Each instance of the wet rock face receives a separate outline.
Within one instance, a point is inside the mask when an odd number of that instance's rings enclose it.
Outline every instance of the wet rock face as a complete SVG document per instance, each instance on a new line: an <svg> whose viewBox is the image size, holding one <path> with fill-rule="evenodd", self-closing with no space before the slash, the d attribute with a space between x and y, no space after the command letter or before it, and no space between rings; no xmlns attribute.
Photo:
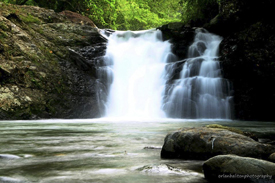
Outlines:
<svg viewBox="0 0 275 183"><path fill-rule="evenodd" d="M87 17L81 15L77 13L67 10L63 11L59 13L63 15L66 17L73 23L84 25L85 23L85 25L89 25L93 27L96 27L96 25Z"/></svg>
<svg viewBox="0 0 275 183"><path fill-rule="evenodd" d="M208 181L213 182L243 182L252 183L258 182L256 183L265 182L274 182L275 170L275 163L273 163L266 161L253 158L234 156L236 155L220 155L212 158L206 161L203 165L203 169L205 177Z"/></svg>
<svg viewBox="0 0 275 183"><path fill-rule="evenodd" d="M275 152L271 154L268 158L268 160L274 163L275 163Z"/></svg>
<svg viewBox="0 0 275 183"><path fill-rule="evenodd" d="M164 25L158 28L158 29L162 31L163 36L163 40L169 40L172 44L172 49L171 47L172 53L174 53L178 58L176 59L180 60L184 59L187 57L188 51L189 46L191 45L194 39L195 33L195 28L187 27L183 25L185 24L179 23L169 23L171 24Z"/></svg>
<svg viewBox="0 0 275 183"><path fill-rule="evenodd" d="M235 115L236 119L247 120L257 120L274 121L274 116L272 110L269 106L274 106L275 102L274 90L269 84L275 82L274 69L275 30L275 20L268 17L274 17L274 12L271 8L275 6L275 1L266 0L259 2L246 0L242 1L234 0L222 0L220 6L220 12L210 23L205 25L205 28L212 32L223 36L224 38L220 45L220 57L221 65L223 69L224 77L232 81L234 88Z"/></svg>
<svg viewBox="0 0 275 183"><path fill-rule="evenodd" d="M271 87L271 83L275 83L275 64L274 60L275 56L275 19L269 17L274 17L273 7L275 6L275 1L270 0L266 0L259 2L247 0L242 1L236 0L221 0L218 15L209 22L205 22L204 26L209 32L217 34L223 37L223 41L221 42L219 52L221 65L223 72L223 77L232 82L234 91L234 101L235 119L246 120L271 121L275 120L271 106L275 106L275 88ZM188 48L192 42L194 37L194 28L186 27L179 23L174 23L163 26L159 28L163 33L164 40L169 39L172 44L172 51L178 58L175 60L183 60L187 55ZM176 64L168 64L166 68L175 72L170 76L166 88L167 94L173 81L179 77L179 71L181 67L180 63Z"/></svg>
<svg viewBox="0 0 275 183"><path fill-rule="evenodd" d="M101 85L97 82L96 63L101 61L105 53L106 45L106 40L99 33L96 27L86 20L81 21L82 15L77 16L77 23L71 20L64 15L56 13L54 11L32 6L11 6L0 2L0 76L0 119L26 119L49 118L82 118L99 117L100 113L100 105L97 94L97 87ZM79 53L80 49L88 46L93 50L88 59L85 54Z"/></svg>
<svg viewBox="0 0 275 183"><path fill-rule="evenodd" d="M194 159L198 159L205 160L212 157L217 155L232 154L251 157L267 159L270 154L275 151L275 147L268 144L263 144L259 143L248 137L225 129L200 127L202 128L190 128L184 129L171 133L166 136L164 144L162 148L161 155L162 158L171 158Z"/></svg>
<svg viewBox="0 0 275 183"><path fill-rule="evenodd" d="M238 33L224 38L220 46L221 65L224 72L224 77L228 78L234 84L234 90L235 114L237 119L248 120L257 120L274 121L274 115L270 106L275 106L275 95L274 97L275 89L270 84L275 82L275 76L274 72L275 68L275 64L274 60L275 56L275 32L274 34L275 24L268 24L261 22L257 22L246 29Z"/></svg>

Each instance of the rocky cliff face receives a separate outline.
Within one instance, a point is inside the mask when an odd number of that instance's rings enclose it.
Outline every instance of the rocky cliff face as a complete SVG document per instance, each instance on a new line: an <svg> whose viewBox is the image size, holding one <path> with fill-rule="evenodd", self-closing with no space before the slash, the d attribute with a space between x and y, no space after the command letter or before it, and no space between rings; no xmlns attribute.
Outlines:
<svg viewBox="0 0 275 183"><path fill-rule="evenodd" d="M245 1L228 0L224 0L221 6L220 14L206 27L211 31L223 36L224 38L220 46L221 65L222 65L225 77L232 81L234 86L235 106L236 119L249 120L259 120L274 121L273 108L271 107L275 105L275 90L271 83L275 83L275 22L273 18L275 13L272 8L275 6L275 1L265 0L260 2L244 0Z"/></svg>
<svg viewBox="0 0 275 183"><path fill-rule="evenodd" d="M106 40L102 37L92 22L88 19L72 12L65 12L58 14L53 11L37 7L8 5L0 2L0 119L25 119L48 118L82 118L99 117L102 112L103 106L102 102L107 96L108 83L104 82L104 78L98 78L97 68L101 66L106 47ZM219 14L203 27L210 31L224 37L220 47L220 59L224 77L233 83L234 89L235 118L245 120L266 120L275 121L272 108L275 104L275 90L272 86L275 81L275 25L273 8L275 4L274 0L266 0L259 2L247 0L222 0ZM174 65L174 73L169 80L167 85L179 77L181 69L186 57L188 48L194 38L194 29L177 23L163 26L159 28L164 34L164 40L170 39L173 44L173 51L181 61Z"/></svg>
<svg viewBox="0 0 275 183"><path fill-rule="evenodd" d="M232 82L234 89L234 97L235 119L248 120L257 120L274 121L273 108L275 104L275 88L271 86L275 81L275 26L274 15L272 8L275 6L275 2L271 0L265 0L260 2L256 2L247 0L242 1L236 0L222 0L219 14L208 23L203 26L210 32L220 35L224 38L220 45L220 59L224 77ZM184 26L175 26L170 24L159 28L163 31L165 38L170 39L176 49L173 49L174 53L181 59L186 56L187 50L193 39L192 34L192 28Z"/></svg>
<svg viewBox="0 0 275 183"><path fill-rule="evenodd" d="M100 61L105 53L106 41L99 33L97 28L92 23L88 21L80 15L71 14L67 12L58 14L53 11L37 7L8 5L0 2L0 110L0 120L7 119L25 119L48 118L79 118L98 117L100 114L100 104L97 92L98 88L104 90L104 85L98 81L96 71L96 63ZM84 48L91 50L88 58L80 50Z"/></svg>

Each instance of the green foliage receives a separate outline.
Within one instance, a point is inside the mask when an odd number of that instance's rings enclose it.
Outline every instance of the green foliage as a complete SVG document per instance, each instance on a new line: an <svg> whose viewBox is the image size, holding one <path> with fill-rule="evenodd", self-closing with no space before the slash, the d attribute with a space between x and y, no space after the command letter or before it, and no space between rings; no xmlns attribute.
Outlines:
<svg viewBox="0 0 275 183"><path fill-rule="evenodd" d="M105 28L125 30L129 29L134 30L147 29L152 28L171 22L177 22L182 21L186 23L190 23L190 21L195 21L199 19L204 21L214 17L218 11L218 4L220 0L147 0L69 0L0 0L0 1L13 4L20 4L33 5L51 9L53 9L58 12L65 10L69 10L80 13L88 17L100 28ZM31 17L27 17L29 22L34 23L35 20Z"/></svg>
<svg viewBox="0 0 275 183"><path fill-rule="evenodd" d="M182 16L181 18L183 22L188 23L193 22L191 21L196 21L200 20L200 21L205 23L209 21L211 19L218 14L219 6L221 0L180 0L180 2L182 9Z"/></svg>
<svg viewBox="0 0 275 183"><path fill-rule="evenodd" d="M131 30L147 29L155 27L171 22L180 21L179 16L180 18L180 14L176 11L178 7L174 6L168 6L172 4L177 4L177 1L172 1L168 2L163 0L163 2L159 1L155 1L151 0L152 1L138 0L120 0L118 1L119 3L117 9L118 17L116 22L118 23L118 28L121 29L133 29ZM171 13L168 12L170 11Z"/></svg>

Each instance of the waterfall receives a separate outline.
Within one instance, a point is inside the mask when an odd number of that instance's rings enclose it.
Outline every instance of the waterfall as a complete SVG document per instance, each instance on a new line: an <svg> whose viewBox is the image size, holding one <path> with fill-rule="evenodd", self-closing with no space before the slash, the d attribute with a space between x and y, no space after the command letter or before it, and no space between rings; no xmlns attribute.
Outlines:
<svg viewBox="0 0 275 183"><path fill-rule="evenodd" d="M165 87L164 74L166 61L170 52L171 43L162 41L162 33L158 30L150 30L146 31L138 31L134 32L130 31L123 32L118 30L109 36L106 54L106 60L112 60L113 64L109 67L112 72L109 76L113 81L110 87L109 95L107 103L106 112L106 117L135 117L148 118L165 117L165 114L162 109L162 98Z"/></svg>
<svg viewBox="0 0 275 183"><path fill-rule="evenodd" d="M177 61L175 56L171 53L171 44L167 41L162 41L162 34L160 30L137 31L117 31L107 35L108 41L107 49L104 61L105 65L102 69L101 76L108 84L108 96L106 104L106 117L154 118L166 117L177 118L210 118L231 119L232 96L229 94L232 90L230 82L222 78L220 65L218 59L218 48L222 38L216 35L211 34L203 29L197 29L195 38L193 43L189 48L188 58L182 61ZM173 67L179 63L182 65L179 79L173 79L172 85L168 78L174 73Z"/></svg>
<svg viewBox="0 0 275 183"><path fill-rule="evenodd" d="M170 88L167 95L168 95L165 105L165 111L169 117L178 118L207 118L232 119L232 95L231 97L232 88L229 81L222 78L220 63L218 60L218 51L219 45L222 40L221 37L209 33L203 29L196 29L196 35L193 43L189 48L188 53L188 57L182 67L180 75L180 79L176 80Z"/></svg>

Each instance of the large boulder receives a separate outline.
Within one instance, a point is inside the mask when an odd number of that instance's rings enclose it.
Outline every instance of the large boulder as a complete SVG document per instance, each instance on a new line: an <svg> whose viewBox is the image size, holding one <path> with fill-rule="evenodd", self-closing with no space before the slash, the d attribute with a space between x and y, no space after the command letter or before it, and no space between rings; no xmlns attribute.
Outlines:
<svg viewBox="0 0 275 183"><path fill-rule="evenodd" d="M252 138L246 136L226 129L216 128L198 127L200 128L187 128L176 131L171 133L166 136L164 144L161 151L161 158L173 158L192 159L196 159L205 160L209 158L213 157L217 155L232 154L244 156L267 159L270 154L274 152L275 148L274 146L267 144L262 144L253 140Z"/></svg>
<svg viewBox="0 0 275 183"><path fill-rule="evenodd" d="M275 174L275 163L273 163L266 161L253 158L245 157L241 157L234 155L220 155L212 158L206 161L203 165L203 169L205 178L211 182L239 182L251 182L255 183L266 182L274 182ZM273 175L273 180L271 179Z"/></svg>

